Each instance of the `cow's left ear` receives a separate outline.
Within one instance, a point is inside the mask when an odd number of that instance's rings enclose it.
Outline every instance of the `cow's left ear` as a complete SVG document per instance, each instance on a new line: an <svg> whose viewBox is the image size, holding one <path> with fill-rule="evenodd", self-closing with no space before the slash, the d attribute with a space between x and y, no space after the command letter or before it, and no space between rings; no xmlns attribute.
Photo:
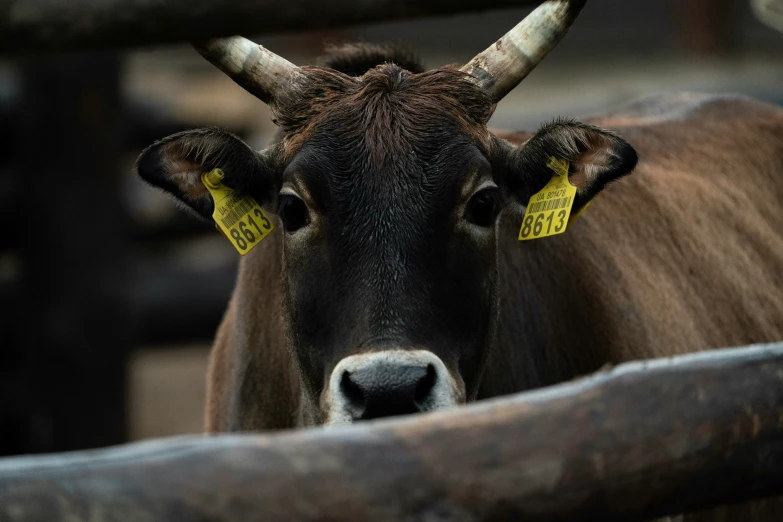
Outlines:
<svg viewBox="0 0 783 522"><path fill-rule="evenodd" d="M273 199L277 189L276 163L274 149L269 149L261 153L255 151L232 133L216 128L201 128L181 132L167 137L153 144L143 151L136 162L137 173L147 182L173 195L205 219L210 219L214 210L214 203L202 181L202 175L216 168L223 170L225 177L223 182L227 187L252 196L263 206Z"/></svg>
<svg viewBox="0 0 783 522"><path fill-rule="evenodd" d="M569 180L578 190L571 213L577 213L610 182L632 172L638 160L637 153L631 145L615 134L590 125L574 122L559 121L543 127L526 142L512 151L506 162L503 179L505 186L521 205L527 205L531 196L538 192L551 180L553 172L548 166L552 157L569 162Z"/></svg>

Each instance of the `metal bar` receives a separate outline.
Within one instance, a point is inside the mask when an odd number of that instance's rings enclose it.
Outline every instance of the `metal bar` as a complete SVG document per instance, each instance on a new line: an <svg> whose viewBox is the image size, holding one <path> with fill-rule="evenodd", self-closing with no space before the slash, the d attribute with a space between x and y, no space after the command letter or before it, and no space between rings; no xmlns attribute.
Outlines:
<svg viewBox="0 0 783 522"><path fill-rule="evenodd" d="M533 0L344 0L338 2L326 2L319 0L293 0L282 2L275 0L171 0L163 1L129 0L0 0L0 53L35 51L59 51L161 44L235 34L250 34L321 29L413 17L446 15L540 3Z"/></svg>
<svg viewBox="0 0 783 522"><path fill-rule="evenodd" d="M0 460L0 520L15 522L66 520L227 520L379 520L574 520L631 521L783 493L783 343L700 353L676 358L631 363L573 382L445 412L330 429L315 429L288 434L173 438L94 451Z"/></svg>

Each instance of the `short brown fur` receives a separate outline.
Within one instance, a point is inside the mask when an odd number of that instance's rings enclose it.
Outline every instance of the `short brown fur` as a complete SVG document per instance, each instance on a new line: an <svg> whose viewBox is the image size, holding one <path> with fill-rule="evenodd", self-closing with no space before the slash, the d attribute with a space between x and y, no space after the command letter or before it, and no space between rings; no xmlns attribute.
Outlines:
<svg viewBox="0 0 783 522"><path fill-rule="evenodd" d="M634 175L607 188L576 223L560 236L524 243L516 241L521 217L518 208L509 207L500 220L500 320L496 348L490 355L479 399L552 384L597 370L604 364L783 339L783 178L783 109L737 97L688 96L651 98L611 115L588 118L586 122L612 129L634 146L642 159ZM207 431L278 429L297 427L298 381L294 361L288 353L280 313L280 235L274 235L243 259L238 285L213 348L207 414ZM780 502L769 501L690 515L683 520L783 520ZM316 112L300 119L281 111L282 124L306 133L321 110L336 110L340 102L327 96ZM347 78L313 69L342 90L360 89ZM513 143L525 143L531 132L497 134ZM238 353L239 347L251 345L255 353ZM232 394L238 378L243 399ZM289 155L297 147L295 139L288 143ZM484 113L468 117L480 121Z"/></svg>

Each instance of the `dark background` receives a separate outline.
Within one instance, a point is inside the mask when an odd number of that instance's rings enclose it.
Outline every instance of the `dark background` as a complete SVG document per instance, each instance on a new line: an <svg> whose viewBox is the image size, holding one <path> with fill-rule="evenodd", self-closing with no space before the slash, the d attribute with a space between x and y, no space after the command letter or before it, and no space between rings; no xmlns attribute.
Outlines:
<svg viewBox="0 0 783 522"><path fill-rule="evenodd" d="M109 445L142 438L200 431L204 396L203 380L208 346L233 286L238 255L210 224L197 221L133 177L132 162L144 146L172 132L200 125L220 125L237 133L259 149L270 141L274 128L267 108L234 84L185 45L133 50L35 55L0 63L0 296L0 455L57 451ZM494 127L530 128L558 116L577 117L601 111L641 95L674 91L738 92L783 105L783 36L757 21L747 0L660 0L653 2L591 0L569 35L532 75L500 104L493 119ZM418 50L428 66L468 61L528 14L529 7L485 13L371 25L341 30L266 36L254 39L297 64L314 63L324 40L363 40L404 43Z"/></svg>

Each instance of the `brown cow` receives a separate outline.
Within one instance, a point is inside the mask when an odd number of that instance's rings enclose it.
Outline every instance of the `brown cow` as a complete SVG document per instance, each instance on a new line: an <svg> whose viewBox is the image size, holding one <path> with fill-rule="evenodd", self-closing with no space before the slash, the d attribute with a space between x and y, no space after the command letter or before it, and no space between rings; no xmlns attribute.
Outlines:
<svg viewBox="0 0 783 522"><path fill-rule="evenodd" d="M213 431L249 430L340 423L430 410L560 382L612 363L710 348L783 339L783 109L744 98L686 94L651 98L584 122L556 121L532 133L490 133L486 125L498 101L519 83L566 32L585 1L550 0L466 66L423 71L410 57L389 49L361 46L341 49L322 67L298 67L240 37L212 41L199 47L201 53L272 107L282 138L268 149L257 153L234 136L212 128L173 135L149 147L138 159L138 173L209 218L214 206L199 177L217 166L226 173L225 184L252 196L276 216L278 230L242 259L236 287L213 349L209 374L207 429ZM552 157L570 162L569 180L578 188L573 213L583 209L607 184L634 171L633 175L610 186L564 234L522 243L516 241L526 204L553 176L547 165Z"/></svg>

